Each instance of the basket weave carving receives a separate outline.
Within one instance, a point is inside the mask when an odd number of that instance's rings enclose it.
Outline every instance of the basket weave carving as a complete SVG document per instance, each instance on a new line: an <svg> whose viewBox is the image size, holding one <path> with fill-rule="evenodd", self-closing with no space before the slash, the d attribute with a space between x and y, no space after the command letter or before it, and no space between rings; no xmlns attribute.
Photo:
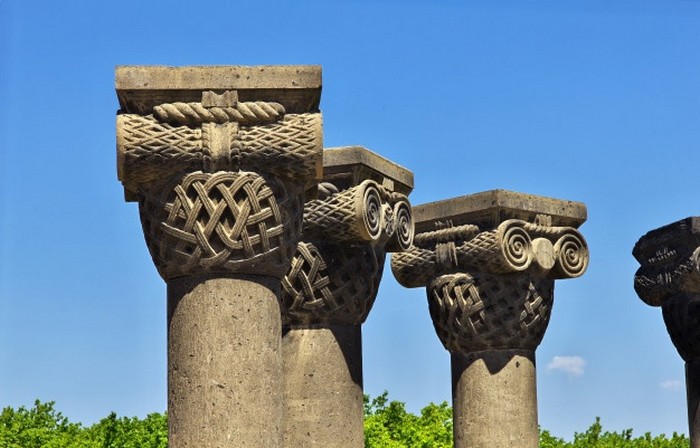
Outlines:
<svg viewBox="0 0 700 448"><path fill-rule="evenodd" d="M383 250L374 248L368 244L348 244L340 245L324 242L300 242L290 270L282 281L283 325L337 324L358 325L365 320L374 302L382 275L385 255Z"/></svg>
<svg viewBox="0 0 700 448"><path fill-rule="evenodd" d="M215 272L219 273L240 272L281 277L287 269L288 261L298 240L301 222L299 195L289 193L280 182L267 182L259 174L244 172L235 173L222 171L213 174L198 172L189 174L159 197L146 192L141 196L140 203L141 220L149 249L160 274L166 279L186 275Z"/></svg>
<svg viewBox="0 0 700 448"><path fill-rule="evenodd" d="M541 341L549 321L553 299L553 279L534 278L526 274L493 275L481 273L470 274L464 273L439 276L427 288L430 313L438 336L447 350L457 353L463 353L491 349L535 349Z"/></svg>

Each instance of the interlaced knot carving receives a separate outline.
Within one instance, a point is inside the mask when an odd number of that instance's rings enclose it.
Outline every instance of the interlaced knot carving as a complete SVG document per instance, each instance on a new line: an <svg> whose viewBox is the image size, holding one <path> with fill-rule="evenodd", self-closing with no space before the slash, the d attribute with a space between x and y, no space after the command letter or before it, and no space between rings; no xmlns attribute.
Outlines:
<svg viewBox="0 0 700 448"><path fill-rule="evenodd" d="M202 272L238 272L244 266L262 275L283 276L295 244L288 241L297 241L300 226L300 209L296 195L290 195L281 183L269 183L255 173L242 172L238 173L226 172L208 173L196 172L187 175L161 198L156 198L149 194L142 195L140 205L143 227L151 254L161 274L165 279Z"/></svg>
<svg viewBox="0 0 700 448"><path fill-rule="evenodd" d="M457 273L437 277L427 288L429 308L436 332L447 350L454 353L463 353L491 349L535 349L541 341L548 325L553 301L553 279L534 278L526 274L495 275L480 273Z"/></svg>
<svg viewBox="0 0 700 448"><path fill-rule="evenodd" d="M359 325L365 320L375 300L382 275L385 253L367 244L355 245L341 245L324 242L300 242L295 255L292 260L292 267L282 281L282 294L283 324L290 326L298 325L327 324Z"/></svg>
<svg viewBox="0 0 700 448"><path fill-rule="evenodd" d="M180 102L159 104L153 108L154 115L160 122L191 126L199 125L203 123L215 123L236 122L242 125L267 124L277 121L286 113L284 108L280 103L256 101L258 102L242 102L233 107L206 107L199 103L194 102L188 103Z"/></svg>

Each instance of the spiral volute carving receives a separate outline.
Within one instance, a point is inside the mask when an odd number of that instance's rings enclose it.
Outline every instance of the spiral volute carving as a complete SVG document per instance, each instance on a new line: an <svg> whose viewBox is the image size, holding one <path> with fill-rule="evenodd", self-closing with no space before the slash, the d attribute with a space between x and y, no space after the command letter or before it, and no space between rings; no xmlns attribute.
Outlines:
<svg viewBox="0 0 700 448"><path fill-rule="evenodd" d="M426 286L436 276L467 270L496 274L504 274L533 271L533 275L544 276L552 279L577 277L583 274L588 264L589 255L587 246L583 237L577 230L569 227L546 227L514 219L502 222L494 229L481 230L472 225L461 226L417 234L414 238L415 242L407 251L398 253L392 256L392 269L398 281L406 287Z"/></svg>
<svg viewBox="0 0 700 448"><path fill-rule="evenodd" d="M589 255L587 246L584 241L577 232L567 232L557 240L554 246L554 252L557 260L555 267L557 276L567 278L573 278L581 276L587 268L589 260Z"/></svg>
<svg viewBox="0 0 700 448"><path fill-rule="evenodd" d="M526 270L531 264L533 256L532 242L529 234L521 226L507 226L504 232L501 246L503 250L503 256L505 261L514 272Z"/></svg>

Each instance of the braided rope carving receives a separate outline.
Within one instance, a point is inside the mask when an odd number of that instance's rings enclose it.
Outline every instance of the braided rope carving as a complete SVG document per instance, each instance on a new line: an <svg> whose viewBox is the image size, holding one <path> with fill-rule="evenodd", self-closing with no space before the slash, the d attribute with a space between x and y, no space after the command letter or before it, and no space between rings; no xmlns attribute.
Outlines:
<svg viewBox="0 0 700 448"><path fill-rule="evenodd" d="M122 114L117 117L118 166L119 178L126 184L137 184L167 179L175 173L205 170L211 172L221 170L236 171L240 169L275 174L293 181L315 179L318 175L319 165L322 161L322 123L320 114L289 114L277 122L261 126L240 126L236 123L227 123L219 125L212 123L205 124L204 129L173 125L160 122L152 116L143 116L131 114ZM224 126L217 142L212 142L212 126ZM213 152L215 163L211 164ZM217 145L216 151L211 151Z"/></svg>
<svg viewBox="0 0 700 448"><path fill-rule="evenodd" d="M568 278L582 275L588 264L588 249L584 239L577 230L567 227L554 227L548 228L518 220L506 220L495 229L478 232L475 226L463 226L415 235L416 244L406 251L395 254L392 258L392 271L399 282L406 287L417 287L426 285L439 275L452 273L466 269L495 274L503 274L527 271L535 260L536 269L553 278Z"/></svg>
<svg viewBox="0 0 700 448"><path fill-rule="evenodd" d="M368 244L350 245L346 244L340 245L327 242L300 242L295 255L292 260L292 267L282 281L282 320L284 325L340 324L351 325L359 325L364 322L375 300L383 271L385 252Z"/></svg>
<svg viewBox="0 0 700 448"><path fill-rule="evenodd" d="M281 183L267 183L259 174L243 172L237 173L226 172L208 173L196 172L187 175L171 189L166 189L164 197L155 197L147 193L141 196L140 205L141 220L149 249L160 274L166 279L184 275L211 272L244 272L281 277L285 272L299 236L300 224L300 209L298 195L288 193Z"/></svg>
<svg viewBox="0 0 700 448"><path fill-rule="evenodd" d="M153 111L156 119L162 122L180 125L194 126L204 123L215 123L236 122L242 125L267 124L277 121L286 113L284 108L280 103L256 101L258 102L242 102L233 107L205 107L200 103L189 103L179 102L162 104L154 107Z"/></svg>
<svg viewBox="0 0 700 448"><path fill-rule="evenodd" d="M541 278L537 279L525 274L500 275L456 273L437 277L427 288L429 308L436 332L447 350L456 353L464 353L489 349L515 349L520 348L534 350L540 343L548 325L553 301L553 280Z"/></svg>

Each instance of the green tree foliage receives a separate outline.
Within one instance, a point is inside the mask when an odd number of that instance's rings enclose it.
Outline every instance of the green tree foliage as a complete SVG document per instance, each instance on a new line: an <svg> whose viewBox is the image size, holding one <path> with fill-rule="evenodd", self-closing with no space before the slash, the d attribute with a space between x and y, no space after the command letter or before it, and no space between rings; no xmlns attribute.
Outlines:
<svg viewBox="0 0 700 448"><path fill-rule="evenodd" d="M43 403L37 400L31 408L20 407L16 409L8 407L0 411L0 448L167 448L167 414L154 412L143 419L120 417L113 413L90 427L72 423L56 410L54 401ZM404 403L389 400L385 392L377 397L371 399L365 395L365 448L452 448L452 412L447 403L429 404L417 415L407 412ZM654 437L649 433L634 438L632 429L615 432L604 431L598 417L595 422L584 432L574 434L574 441L568 442L554 436L547 430L540 430L540 448L689 448L689 440L683 435L674 434L669 438L663 435Z"/></svg>
<svg viewBox="0 0 700 448"><path fill-rule="evenodd" d="M365 415L365 447L402 448L406 447L425 448L452 448L452 411L445 401L438 405L432 403L422 409L421 415L417 416L406 411L404 403L396 401L388 402L388 394L385 392L379 396L372 399L365 395L364 411Z"/></svg>
<svg viewBox="0 0 700 448"><path fill-rule="evenodd" d="M436 405L432 403L422 410L420 417L407 412L403 403L396 401L388 402L388 396L385 392L374 399L365 396L365 448L434 448L452 447L453 440L452 427L452 409L445 403ZM689 440L683 435L674 433L669 439L664 434L654 437L650 433L634 438L632 428L617 432L603 431L599 418L594 422L585 432L575 433L573 441L569 442L554 436L548 430L540 430L540 448L690 448Z"/></svg>
<svg viewBox="0 0 700 448"><path fill-rule="evenodd" d="M626 429L619 433L615 432L604 431L600 422L600 418L596 416L596 421L590 426L586 432L580 433L575 433L573 442L567 442L559 438L552 436L549 431L543 430L540 431L540 448L689 448L690 444L688 438L684 435L680 435L674 432L670 439L663 435L654 437L648 432L639 437L633 437L633 429Z"/></svg>
<svg viewBox="0 0 700 448"><path fill-rule="evenodd" d="M30 410L22 406L16 410L9 407L3 409L0 415L0 448L26 448L30 447L57 448L73 446L79 447L83 445L71 445L72 441L79 437L82 430L81 425L72 424L59 412L54 409L54 402L41 403L38 399Z"/></svg>
<svg viewBox="0 0 700 448"><path fill-rule="evenodd" d="M156 413L148 415L145 419L123 417L119 418L113 413L90 427L86 428L79 424L70 423L61 413L54 409L55 402L42 403L37 400L32 408L19 407L16 411L9 407L3 409L0 415L0 448L167 448L167 417L165 413L161 414Z"/></svg>

